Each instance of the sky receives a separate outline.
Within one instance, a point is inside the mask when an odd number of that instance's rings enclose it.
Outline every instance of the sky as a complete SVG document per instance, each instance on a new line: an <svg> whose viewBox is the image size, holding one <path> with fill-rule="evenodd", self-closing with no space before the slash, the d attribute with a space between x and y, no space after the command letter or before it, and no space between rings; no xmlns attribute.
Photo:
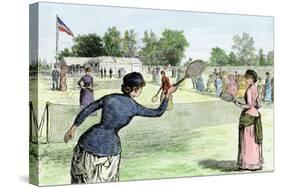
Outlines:
<svg viewBox="0 0 281 188"><path fill-rule="evenodd" d="M86 5L51 3L39 3L39 59L44 59L49 63L55 62L56 20L56 14L71 29L75 36L81 34L96 33L102 37L109 27L116 26L123 36L125 30L130 29L134 29L137 34L138 47L142 46L141 40L145 30L152 30L159 38L164 29L183 30L186 38L190 45L186 50L183 62L190 58L208 60L210 56L211 49L215 47L219 47L223 49L228 53L231 51L231 47L233 43L232 37L237 34L241 36L243 32L249 33L253 37L255 42L254 47L257 49L262 48L266 54L269 51L273 50L273 37L274 21L273 17L265 16L254 16L197 12L145 9ZM74 44L71 36L65 33L59 32L59 51L65 48L69 48Z"/></svg>

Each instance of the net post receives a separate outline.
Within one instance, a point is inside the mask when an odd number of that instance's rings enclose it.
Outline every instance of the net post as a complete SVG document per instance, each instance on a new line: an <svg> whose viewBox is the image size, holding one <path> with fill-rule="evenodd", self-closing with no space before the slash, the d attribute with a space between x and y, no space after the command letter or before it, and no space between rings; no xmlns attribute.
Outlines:
<svg viewBox="0 0 281 188"><path fill-rule="evenodd" d="M50 102L47 101L46 104L46 141L48 145L49 142L49 108Z"/></svg>

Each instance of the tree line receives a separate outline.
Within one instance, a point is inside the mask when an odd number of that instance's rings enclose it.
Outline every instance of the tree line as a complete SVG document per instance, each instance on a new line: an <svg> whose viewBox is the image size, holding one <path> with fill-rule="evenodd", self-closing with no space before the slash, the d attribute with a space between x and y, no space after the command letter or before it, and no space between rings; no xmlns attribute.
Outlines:
<svg viewBox="0 0 281 188"><path fill-rule="evenodd" d="M174 66L178 65L185 56L184 55L185 50L190 46L184 35L183 31L176 30L166 29L162 32L160 37L157 37L153 31L145 31L142 40L143 47L137 47L137 34L134 29L126 30L122 36L120 31L118 31L116 27L109 27L102 37L94 33L87 34L83 35L79 35L73 39L74 45L70 48L66 48L58 53L58 59L60 60L64 57L92 57L103 56L126 57L136 57L140 58L145 65L170 65Z"/></svg>
<svg viewBox="0 0 281 188"><path fill-rule="evenodd" d="M137 46L140 42L137 42L137 34L134 29L126 30L122 35L120 31L118 31L116 27L109 27L102 37L94 33L79 35L73 39L74 45L70 48L66 48L58 53L58 59L60 60L64 57L89 57L106 56L139 58L143 63L145 65L155 66L160 65L165 65L178 66L185 56L185 52L190 45L186 38L185 39L184 31L178 30L165 29L159 37L151 30L144 32L141 41L141 46ZM244 32L242 35L235 35L233 38L232 50L228 54L224 49L217 47L212 48L208 65L213 66L246 66L255 65L260 66L273 65L274 61L274 51L269 51L266 55L262 48L255 50L253 37L249 34ZM185 64L189 64L188 60Z"/></svg>
<svg viewBox="0 0 281 188"><path fill-rule="evenodd" d="M218 47L212 48L211 52L211 56L209 60L209 65L214 66L224 66L228 65L233 66L252 66L250 65L262 66L273 65L274 63L274 51L269 51L266 55L261 47L256 54L256 50L254 46L254 41L253 37L250 36L250 34L244 32L241 36L236 34L233 38L233 41L232 50L228 55L224 49Z"/></svg>

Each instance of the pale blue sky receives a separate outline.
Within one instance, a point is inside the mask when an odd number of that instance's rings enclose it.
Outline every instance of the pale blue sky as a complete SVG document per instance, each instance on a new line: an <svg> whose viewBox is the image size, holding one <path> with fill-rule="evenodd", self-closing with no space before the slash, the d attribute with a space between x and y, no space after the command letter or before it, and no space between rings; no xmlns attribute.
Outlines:
<svg viewBox="0 0 281 188"><path fill-rule="evenodd" d="M145 30L153 30L159 38L161 33L165 28L183 30L187 40L190 44L189 48L185 51L186 59L192 56L193 60L198 58L208 60L210 56L211 48L216 47L220 47L224 49L229 53L231 49L232 39L235 34L241 35L243 32L247 32L256 40L254 45L256 49L263 48L266 53L273 49L273 28L274 24L273 17L221 14L196 12L176 11L128 8L111 7L49 3L40 3L39 10L39 58L46 59L49 63L54 61L55 51L55 44L56 24L55 20L56 14L60 17L69 28L73 31L74 35L92 33L96 33L102 37L108 27L116 26L123 36L125 29L134 29L137 33L138 46L141 46L141 39ZM64 33L60 32L59 49L60 50L73 45L72 37Z"/></svg>

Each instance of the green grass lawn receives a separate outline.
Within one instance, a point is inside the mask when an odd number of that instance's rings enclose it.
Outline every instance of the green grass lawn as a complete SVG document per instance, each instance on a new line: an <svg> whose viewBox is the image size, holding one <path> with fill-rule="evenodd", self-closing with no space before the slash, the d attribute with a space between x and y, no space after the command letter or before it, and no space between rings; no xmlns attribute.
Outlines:
<svg viewBox="0 0 281 188"><path fill-rule="evenodd" d="M200 94L193 91L190 87L189 80L186 85L174 94L175 108L171 111L167 111L161 118L145 118L137 117L125 128L120 131L122 147L122 154L120 170L120 181L147 179L209 175L227 174L234 173L246 173L237 171L235 167L238 145L238 133L237 124L239 117L240 110L236 108L231 104L223 102L212 96ZM39 163L39 179L40 185L70 184L70 163L72 155L72 151L80 134L93 124L99 121L99 115L88 119L80 126L75 139L68 144L61 143L47 144L43 144L39 145L39 156L31 155L31 167L35 168L34 162L38 157ZM65 92L53 91L49 90L50 84L50 79L41 79L39 87L39 106L41 113L46 101L49 101L53 103L78 105L79 90L70 90ZM272 106L262 109L264 136L263 150L265 162L263 171L273 171L273 113ZM150 102L152 96L157 90L159 86L148 83L143 90L142 95L136 100L147 106L158 106ZM113 89L97 89L94 96L98 98L106 94L114 92L120 92L119 88ZM68 121L70 127L73 118L71 114ZM31 143L31 150L38 146ZM31 178L36 177L32 173Z"/></svg>
<svg viewBox="0 0 281 188"><path fill-rule="evenodd" d="M39 108L44 107L47 101L54 103L63 104L73 105L71 104L78 105L79 103L79 90L76 86L74 91L73 89L76 84L71 77L67 79L67 84L69 89L66 91L55 91L51 90L51 78L47 77L40 77L38 82ZM174 95L174 103L180 103L201 102L219 100L211 96L207 95L198 94L191 89L191 80L186 80L183 85ZM151 84L149 77L146 82L147 82L146 86L143 89L141 96L135 99L139 102L146 105L151 105L151 99L157 92L160 86L155 84ZM104 89L100 89L103 83L112 81L109 78L101 82L101 80L97 78L96 80L97 85L97 89L95 89L94 95L96 99L101 97L107 94L114 93L121 93L121 79L119 84L117 83L114 88ZM35 80L30 80L31 89L37 87Z"/></svg>

